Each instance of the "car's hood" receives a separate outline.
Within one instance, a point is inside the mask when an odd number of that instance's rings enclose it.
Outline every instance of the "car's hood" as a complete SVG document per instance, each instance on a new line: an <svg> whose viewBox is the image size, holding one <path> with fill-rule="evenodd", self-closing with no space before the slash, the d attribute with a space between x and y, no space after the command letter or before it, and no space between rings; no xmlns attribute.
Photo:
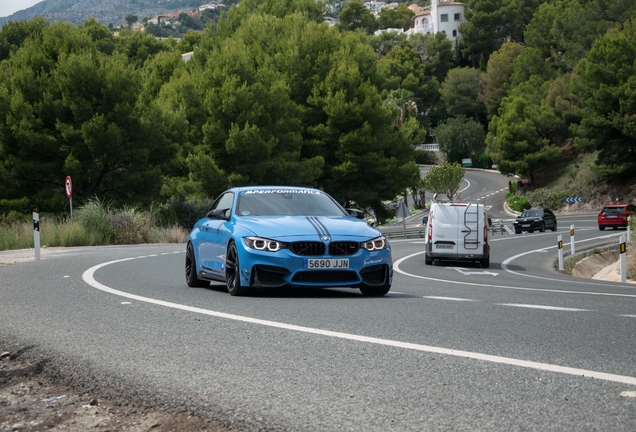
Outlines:
<svg viewBox="0 0 636 432"><path fill-rule="evenodd" d="M382 235L377 229L370 226L363 220L347 217L295 216L270 216L248 217L237 217L236 224L241 227L252 232L256 235L272 239L298 238L319 240L323 237L338 238L346 237L358 241L364 241Z"/></svg>

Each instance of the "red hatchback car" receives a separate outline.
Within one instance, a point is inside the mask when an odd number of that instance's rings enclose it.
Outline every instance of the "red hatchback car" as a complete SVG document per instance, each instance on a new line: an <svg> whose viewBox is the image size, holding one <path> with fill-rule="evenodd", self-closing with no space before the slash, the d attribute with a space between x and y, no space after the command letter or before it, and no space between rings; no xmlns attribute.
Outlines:
<svg viewBox="0 0 636 432"><path fill-rule="evenodd" d="M602 209L598 216L598 225L600 230L604 230L607 226L616 229L619 227L626 227L628 223L628 216L636 216L636 205L630 204L608 204Z"/></svg>

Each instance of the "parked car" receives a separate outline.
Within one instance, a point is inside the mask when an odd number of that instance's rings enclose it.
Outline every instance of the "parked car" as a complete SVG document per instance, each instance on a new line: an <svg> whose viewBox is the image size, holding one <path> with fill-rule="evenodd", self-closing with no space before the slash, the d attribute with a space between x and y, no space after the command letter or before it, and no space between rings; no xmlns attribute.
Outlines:
<svg viewBox="0 0 636 432"><path fill-rule="evenodd" d="M358 288L365 296L383 296L390 290L393 273L390 244L379 230L367 223L362 212L354 209L346 209L325 192L315 189L296 187L262 186L233 188L221 193L205 217L196 222L187 240L185 264L186 284L191 287L208 286L211 280L225 282L229 293L234 296L247 295L253 287L270 288L287 286L302 287L341 287Z"/></svg>
<svg viewBox="0 0 636 432"><path fill-rule="evenodd" d="M603 207L598 216L598 225L600 230L604 230L606 227L610 227L614 229L621 227L626 227L628 224L628 216L636 216L636 205L630 204L611 204Z"/></svg>
<svg viewBox="0 0 636 432"><path fill-rule="evenodd" d="M514 221L514 229L516 234L521 234L524 230L532 233L536 230L541 232L545 232L546 228L550 228L553 232L557 230L557 220L555 214L550 209L544 208L539 209L531 209L523 211L521 215Z"/></svg>

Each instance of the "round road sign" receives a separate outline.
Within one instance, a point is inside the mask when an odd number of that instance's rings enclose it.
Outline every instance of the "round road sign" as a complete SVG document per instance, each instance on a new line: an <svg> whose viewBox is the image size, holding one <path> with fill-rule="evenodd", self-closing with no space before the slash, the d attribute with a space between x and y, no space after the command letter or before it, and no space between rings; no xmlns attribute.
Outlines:
<svg viewBox="0 0 636 432"><path fill-rule="evenodd" d="M65 190L67 198L69 198L69 200L72 196L72 182L70 176L67 176L65 180Z"/></svg>

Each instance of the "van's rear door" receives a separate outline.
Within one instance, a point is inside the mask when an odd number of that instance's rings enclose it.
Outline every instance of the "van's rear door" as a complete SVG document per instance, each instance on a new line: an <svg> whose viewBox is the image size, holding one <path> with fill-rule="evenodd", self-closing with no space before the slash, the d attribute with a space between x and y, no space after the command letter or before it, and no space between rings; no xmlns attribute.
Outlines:
<svg viewBox="0 0 636 432"><path fill-rule="evenodd" d="M456 207L460 213L457 218L458 223L457 226L458 249L457 250L459 254L478 254L482 253L483 245L484 210L483 204L474 204L463 204Z"/></svg>
<svg viewBox="0 0 636 432"><path fill-rule="evenodd" d="M433 231L432 248L432 253L451 254L455 254L459 253L459 243L462 238L457 233L461 229L459 225L460 216L463 212L464 205L438 205L435 209L435 214L433 215L434 227Z"/></svg>

